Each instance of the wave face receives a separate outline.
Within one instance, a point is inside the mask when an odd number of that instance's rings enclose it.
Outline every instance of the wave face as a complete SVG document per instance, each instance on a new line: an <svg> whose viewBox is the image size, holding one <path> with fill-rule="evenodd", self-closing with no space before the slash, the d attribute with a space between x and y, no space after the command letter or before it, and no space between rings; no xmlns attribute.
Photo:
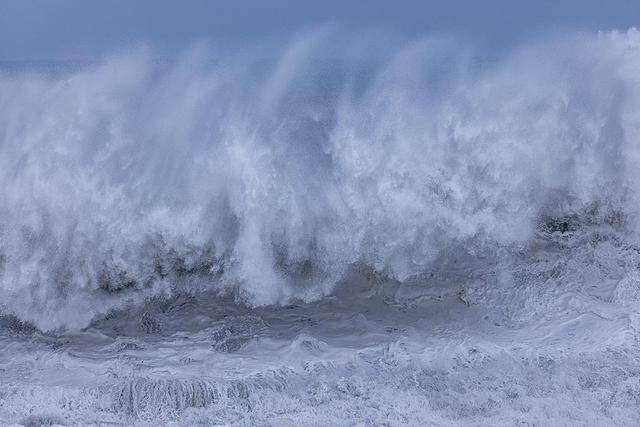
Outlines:
<svg viewBox="0 0 640 427"><path fill-rule="evenodd" d="M45 330L86 327L97 315L156 296L209 291L230 295L250 306L286 304L296 300L311 302L326 296L355 268L368 269L397 283L430 283L422 279L437 263L500 258L529 247L541 226L569 227L566 218L590 216L596 222L617 218L629 233L637 231L640 111L640 32L632 30L562 38L524 47L494 61L480 60L454 42L430 39L418 40L372 58L359 56L363 44L375 50L375 43L361 41L328 59L326 47L336 43L331 34L317 33L296 40L275 60L265 60L259 55L213 55L205 49L193 49L174 62L160 62L146 49L108 57L104 61L54 73L23 69L0 73L0 310Z"/></svg>

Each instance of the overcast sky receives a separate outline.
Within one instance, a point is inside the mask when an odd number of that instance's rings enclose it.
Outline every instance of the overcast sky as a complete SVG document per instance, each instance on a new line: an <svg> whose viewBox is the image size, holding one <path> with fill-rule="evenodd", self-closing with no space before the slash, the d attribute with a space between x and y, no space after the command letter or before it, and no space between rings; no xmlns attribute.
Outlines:
<svg viewBox="0 0 640 427"><path fill-rule="evenodd" d="M67 57L93 57L131 45L147 43L168 55L197 40L207 39L232 46L286 37L294 32L330 22L351 31L378 30L411 37L437 33L448 33L467 38L479 45L497 49L508 46L541 33L572 29L576 30L623 29L640 24L640 0L403 0L387 1L365 0L235 0L231 1L199 0L0 0L0 59L41 59Z"/></svg>

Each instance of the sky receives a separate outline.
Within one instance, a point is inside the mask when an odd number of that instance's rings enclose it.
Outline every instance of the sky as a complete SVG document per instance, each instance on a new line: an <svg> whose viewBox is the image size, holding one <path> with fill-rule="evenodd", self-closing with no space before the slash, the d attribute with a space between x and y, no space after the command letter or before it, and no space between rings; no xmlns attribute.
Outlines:
<svg viewBox="0 0 640 427"><path fill-rule="evenodd" d="M169 55L197 41L207 40L231 46L237 46L288 37L295 33L328 23L350 31L380 31L407 37L415 37L434 34L450 34L465 38L490 49L501 49L540 34L569 30L589 31L627 28L640 25L640 0L413 0L378 1L374 0L234 0L230 1L202 0L0 0L0 60L75 58L91 58L144 42Z"/></svg>

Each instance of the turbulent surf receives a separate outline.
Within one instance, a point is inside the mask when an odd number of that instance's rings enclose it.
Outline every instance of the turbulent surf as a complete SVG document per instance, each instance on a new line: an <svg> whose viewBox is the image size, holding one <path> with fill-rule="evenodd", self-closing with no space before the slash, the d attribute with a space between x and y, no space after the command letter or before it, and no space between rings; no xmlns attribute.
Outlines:
<svg viewBox="0 0 640 427"><path fill-rule="evenodd" d="M0 422L27 424L144 424L392 425L633 423L640 414L639 304L640 300L640 35L638 31L573 34L533 42L491 58L455 40L435 38L384 44L374 37L339 36L325 29L298 38L275 54L226 52L198 46L169 61L142 47L93 62L0 63Z"/></svg>

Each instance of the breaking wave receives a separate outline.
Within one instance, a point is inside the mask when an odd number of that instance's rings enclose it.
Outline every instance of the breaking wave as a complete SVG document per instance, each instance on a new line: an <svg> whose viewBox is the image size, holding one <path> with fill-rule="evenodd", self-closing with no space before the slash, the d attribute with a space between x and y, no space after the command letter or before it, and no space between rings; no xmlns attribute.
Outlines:
<svg viewBox="0 0 640 427"><path fill-rule="evenodd" d="M364 50L376 51L374 41L353 43L354 47L327 54L328 47L349 44L324 31L294 40L275 61L256 55L215 55L205 49L192 49L176 61L159 61L146 49L115 55L97 63L52 73L29 68L0 73L0 311L45 329L84 327L99 314L153 297L205 291L231 295L250 306L310 302L330 294L352 269L367 269L391 281L430 284L425 275L438 262L502 257L527 247L540 229L562 232L585 221L615 223L631 234L637 230L640 154L640 32L632 31L576 35L528 45L494 60L480 59L453 41L424 39L372 55L359 55Z"/></svg>

